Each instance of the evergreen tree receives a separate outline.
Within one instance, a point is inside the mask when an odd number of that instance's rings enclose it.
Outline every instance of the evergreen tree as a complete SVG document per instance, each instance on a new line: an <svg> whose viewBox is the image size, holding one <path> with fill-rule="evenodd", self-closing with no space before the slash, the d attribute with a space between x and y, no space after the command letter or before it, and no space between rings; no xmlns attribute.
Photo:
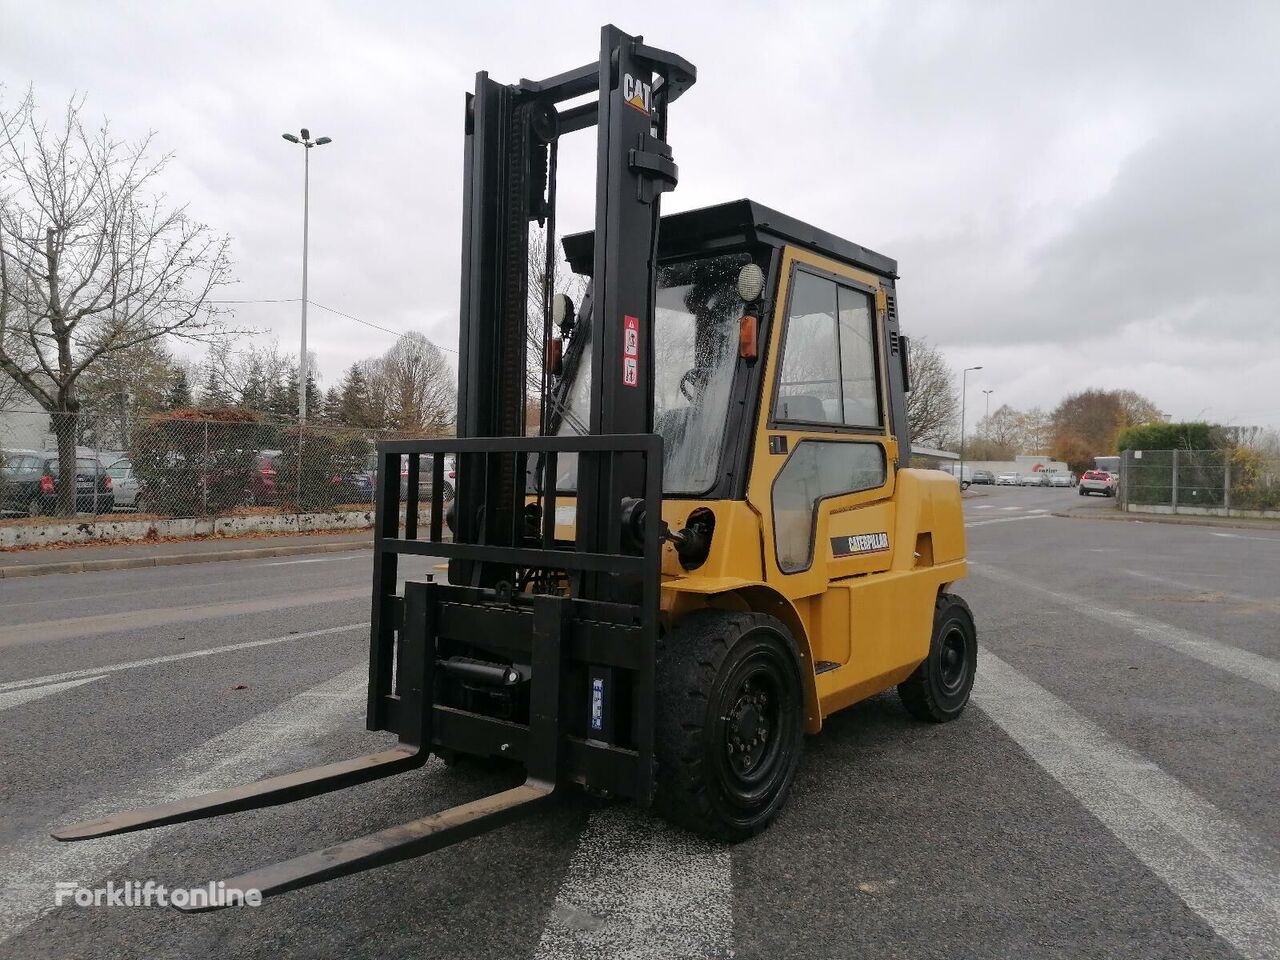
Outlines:
<svg viewBox="0 0 1280 960"><path fill-rule="evenodd" d="M308 370L306 385L306 406L308 418L321 418L323 414L323 396L312 373Z"/></svg>
<svg viewBox="0 0 1280 960"><path fill-rule="evenodd" d="M292 367L283 381L277 381L271 385L268 406L268 410L274 417L285 420L296 419L298 410L299 390L298 370Z"/></svg>
<svg viewBox="0 0 1280 960"><path fill-rule="evenodd" d="M344 423L342 416L342 397L340 389L335 386L329 388L324 395L322 417L325 421L332 423Z"/></svg>
<svg viewBox="0 0 1280 960"><path fill-rule="evenodd" d="M201 403L207 407L222 407L230 405L230 399L218 374L217 370L210 368L206 380L201 392Z"/></svg>
<svg viewBox="0 0 1280 960"><path fill-rule="evenodd" d="M192 394L186 371L179 367L165 394L162 402L164 410L172 410L190 407L193 402Z"/></svg>
<svg viewBox="0 0 1280 960"><path fill-rule="evenodd" d="M255 356L251 360L245 376L244 385L240 393L239 406L248 410L263 411L268 410L270 397L262 362Z"/></svg>
<svg viewBox="0 0 1280 960"><path fill-rule="evenodd" d="M369 392L367 379L358 364L353 364L345 374L341 387L341 395L339 411L339 419L344 423L354 426L368 426L367 419L369 415Z"/></svg>

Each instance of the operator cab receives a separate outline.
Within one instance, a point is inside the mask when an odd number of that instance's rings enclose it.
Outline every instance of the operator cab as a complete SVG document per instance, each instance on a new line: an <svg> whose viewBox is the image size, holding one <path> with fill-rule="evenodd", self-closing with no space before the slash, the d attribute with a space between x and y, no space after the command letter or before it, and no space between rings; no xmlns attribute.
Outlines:
<svg viewBox="0 0 1280 960"><path fill-rule="evenodd" d="M664 441L663 498L741 500L745 495L754 431L774 319L783 313L772 309L785 261L790 276L790 328L784 362L777 374L776 419L804 425L809 432L868 433L897 439L898 460L905 464L909 452L905 420L905 339L898 334L894 289L896 261L748 200L740 200L663 217L660 228L654 327L651 340L639 347L653 352L654 429ZM563 374L550 399L549 434L586 435L592 376L590 343L594 321L586 301L564 354ZM593 233L583 232L563 238L564 253L573 272L590 277L593 261ZM783 255L788 247L812 251L856 272L857 281L809 268ZM559 488L567 492L575 488L574 463L561 463Z"/></svg>

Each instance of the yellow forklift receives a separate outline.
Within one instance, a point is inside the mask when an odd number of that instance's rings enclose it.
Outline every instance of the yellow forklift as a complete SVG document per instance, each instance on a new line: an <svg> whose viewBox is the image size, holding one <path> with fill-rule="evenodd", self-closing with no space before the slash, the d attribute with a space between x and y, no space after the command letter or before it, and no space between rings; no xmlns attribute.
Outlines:
<svg viewBox="0 0 1280 960"><path fill-rule="evenodd" d="M367 727L400 737L392 749L193 798L62 828L56 839L80 840L287 802L423 766L429 756L503 758L523 764L525 781L501 793L235 877L225 888L276 894L436 850L527 815L568 785L653 806L670 820L711 837L735 842L765 829L787 799L806 734L817 734L829 714L895 686L908 712L930 722L953 720L967 704L976 664L976 633L970 609L948 588L967 573L961 503L956 479L937 471L907 469L908 339L899 333L893 260L745 199L660 218L660 198L679 178L667 137L669 107L696 79L689 62L606 25L598 60L546 80L499 84L482 72L466 101L458 437L379 443ZM530 366L526 350L530 223L537 221L554 239L559 138L592 126L598 131L595 229L563 238L564 258L590 285L581 305L547 293L540 436L524 437ZM397 587L397 560L405 554L448 559L447 583L429 575ZM422 468L434 473L428 514L400 492L401 458L408 460L407 491L417 491ZM445 504L445 457L456 456L456 498Z"/></svg>

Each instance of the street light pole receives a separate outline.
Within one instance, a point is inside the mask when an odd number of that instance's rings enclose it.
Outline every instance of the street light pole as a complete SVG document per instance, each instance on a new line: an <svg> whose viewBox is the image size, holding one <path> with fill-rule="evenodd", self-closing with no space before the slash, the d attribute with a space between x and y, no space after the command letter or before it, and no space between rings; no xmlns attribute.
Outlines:
<svg viewBox="0 0 1280 960"><path fill-rule="evenodd" d="M299 402L298 413L299 425L305 422L307 411L308 361L307 352L308 261L309 235L309 157L311 148L332 142L330 137L321 137L312 141L308 128L301 128L299 137L286 133L281 136L289 142L302 145L304 149L304 217L301 316L301 334L299 376Z"/></svg>
<svg viewBox="0 0 1280 960"><path fill-rule="evenodd" d="M992 389L984 389L982 392L984 393L986 402L984 420L988 423L987 432L989 437L989 419L990 415L989 402L990 394L994 391L993 387Z"/></svg>
<svg viewBox="0 0 1280 960"><path fill-rule="evenodd" d="M960 475L959 480L962 486L964 482L963 475L965 460L966 405L967 397L967 373L973 371L980 370L984 368L981 365L967 368L962 371L962 405L960 455Z"/></svg>
<svg viewBox="0 0 1280 960"><path fill-rule="evenodd" d="M301 324L299 391L299 412L298 417L300 425L305 422L307 411L307 385L308 379L307 334L309 218L309 168L310 144L304 151L304 221L302 277Z"/></svg>

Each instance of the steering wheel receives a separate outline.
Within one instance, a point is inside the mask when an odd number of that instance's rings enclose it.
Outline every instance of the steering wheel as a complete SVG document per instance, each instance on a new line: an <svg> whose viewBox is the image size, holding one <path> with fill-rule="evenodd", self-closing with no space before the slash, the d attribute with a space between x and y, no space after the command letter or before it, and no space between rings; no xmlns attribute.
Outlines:
<svg viewBox="0 0 1280 960"><path fill-rule="evenodd" d="M705 389L708 373L707 367L696 367L687 371L681 378L678 385L681 394L691 403L696 403ZM690 391L696 391L696 395Z"/></svg>

